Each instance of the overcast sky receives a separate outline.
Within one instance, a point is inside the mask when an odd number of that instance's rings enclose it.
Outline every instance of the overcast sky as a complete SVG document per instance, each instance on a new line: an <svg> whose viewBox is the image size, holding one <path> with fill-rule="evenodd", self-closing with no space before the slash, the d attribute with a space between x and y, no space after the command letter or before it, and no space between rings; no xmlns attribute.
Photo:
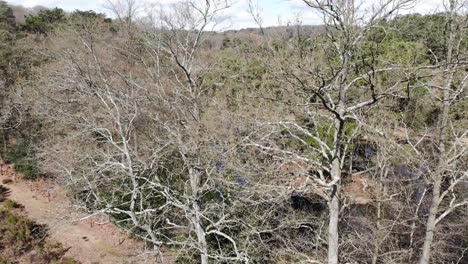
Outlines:
<svg viewBox="0 0 468 264"><path fill-rule="evenodd" d="M253 0L261 8L264 26L273 26L281 24L285 25L289 21L296 21L295 17L300 17L303 24L320 24L321 19L312 12L299 0ZM106 0L5 0L11 4L22 5L26 7L33 7L39 5L49 7L59 7L69 11L78 9L83 10L94 10L98 12L107 13L106 9L103 7ZM247 11L248 7L248 0L232 0L232 6L224 16L230 19L224 22L224 27L231 29L237 29L257 26ZM409 10L403 11L406 13L426 13L441 9L444 0L419 0L415 6ZM177 1L175 0L140 0L152 3L167 3ZM380 0L361 0L367 4L371 2L377 2Z"/></svg>

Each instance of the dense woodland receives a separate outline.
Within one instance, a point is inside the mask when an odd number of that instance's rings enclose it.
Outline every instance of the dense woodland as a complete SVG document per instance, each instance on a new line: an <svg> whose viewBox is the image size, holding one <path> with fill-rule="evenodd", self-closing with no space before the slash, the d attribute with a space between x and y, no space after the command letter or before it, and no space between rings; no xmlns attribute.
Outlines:
<svg viewBox="0 0 468 264"><path fill-rule="evenodd" d="M67 187L71 199L89 214L107 213L115 224L146 243L149 251L164 261L163 249L175 252L179 263L468 263L468 99L468 37L467 2L448 0L438 13L397 15L414 4L411 0L378 0L370 10L352 1L303 0L303 4L323 18L323 25L305 26L299 23L264 29L259 6L250 5L252 17L260 26L256 29L217 31L218 15L231 4L223 0L185 0L164 8L143 8L137 1L109 1L112 18L90 11L66 12L60 9L25 9L0 1L0 94L1 158L30 180L47 177Z"/></svg>

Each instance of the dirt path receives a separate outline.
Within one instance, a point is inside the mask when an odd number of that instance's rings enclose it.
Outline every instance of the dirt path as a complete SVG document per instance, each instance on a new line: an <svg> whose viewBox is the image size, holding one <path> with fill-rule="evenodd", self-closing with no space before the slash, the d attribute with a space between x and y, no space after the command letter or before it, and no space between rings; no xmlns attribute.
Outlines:
<svg viewBox="0 0 468 264"><path fill-rule="evenodd" d="M3 180L12 180L14 181L6 185L11 191L9 198L23 205L29 218L37 222L48 226L51 240L61 242L65 248L70 248L65 256L70 256L84 264L93 263L157 263L155 259L143 254L144 247L143 243L131 239L119 229L107 221L107 216L94 216L87 219L85 214L74 210L65 194L65 191L59 186L47 181L30 182L19 179L21 177L14 177L14 173L10 166L1 166L0 182L6 182ZM85 218L85 220L78 220Z"/></svg>

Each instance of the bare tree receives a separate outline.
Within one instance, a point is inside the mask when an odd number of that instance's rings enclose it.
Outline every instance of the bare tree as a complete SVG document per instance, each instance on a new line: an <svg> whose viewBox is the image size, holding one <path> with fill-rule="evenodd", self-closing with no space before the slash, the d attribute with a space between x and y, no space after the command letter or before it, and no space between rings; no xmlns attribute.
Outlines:
<svg viewBox="0 0 468 264"><path fill-rule="evenodd" d="M119 226L147 242L148 252L163 258L161 247L175 247L180 261L197 260L201 263L245 263L250 262L307 263L372 262L405 263L418 257L422 231L420 217L429 211L421 263L428 263L435 228L466 206L467 198L462 189L466 181L466 128L451 117L451 110L466 98L466 59L460 3L453 1L448 16L447 59L437 60L437 65L415 67L414 58L425 52L419 43L410 43L414 56L405 61L402 41L390 52L380 50L371 39L385 30L399 10L413 5L412 0L388 0L375 2L303 0L304 4L323 18L324 26L310 27L282 28L260 35L243 32L247 48L232 45L218 52L210 46L211 36L240 36L233 33L215 35L220 16L230 4L223 0L188 0L143 10L135 0L109 1L108 7L115 13L116 19L111 21L96 16L93 21L75 26L73 21L56 29L38 49L49 57L46 65L35 72L41 79L34 85L26 104L43 117L44 139L40 157L45 170L64 177L76 199L91 215L105 213ZM421 135L395 125L395 112L386 108L423 83L442 110L436 136L429 131ZM365 165L359 165L357 149L368 144L373 153ZM400 162L418 172L403 179L393 170ZM249 0L249 11L258 25L262 27L260 7ZM392 134L402 128L403 139L395 140ZM425 176L433 188L423 185ZM275 36L274 32L285 32L287 36ZM428 196L432 196L432 207L427 205Z"/></svg>
<svg viewBox="0 0 468 264"><path fill-rule="evenodd" d="M208 127L210 120L208 107L210 103L205 96L207 89L204 84L204 75L211 66L208 62L200 63L200 48L203 43L205 31L210 30L217 24L215 17L230 5L223 0L213 1L189 1L176 3L171 10L162 10L158 21L161 26L160 30L156 29L155 35L148 37L149 50L159 58L169 57L176 68L168 72L168 84L173 88L166 91L168 98L161 97L162 103L168 106L172 114L171 120L160 120L162 126L181 161L187 177L186 193L183 199L172 196L173 205L184 211L196 236L196 240L192 242L201 255L201 263L208 263L209 259L237 261L248 261L240 251L235 238L222 230L227 226L232 225L235 221L229 215L223 204L216 206L217 210L201 202L207 194L216 190L216 166L227 161L218 160L215 149L224 148L223 143L216 139L216 133ZM229 241L235 254L231 257L210 253L207 236L220 237ZM150 44L157 39L156 46Z"/></svg>
<svg viewBox="0 0 468 264"><path fill-rule="evenodd" d="M262 34L263 36L265 33L263 26L262 10L260 6L259 7L258 2L254 3L253 0L249 0L248 3L248 11L252 18L255 22L258 27L259 27Z"/></svg>
<svg viewBox="0 0 468 264"><path fill-rule="evenodd" d="M280 56L290 57L283 61L277 59L279 67L277 75L282 76L284 85L292 87L291 93L298 95L299 100L291 102L306 120L308 125L291 118L285 121L267 123L262 125L270 131L259 138L252 139L250 145L283 160L308 163L310 173L305 174L315 183L315 188L325 192L329 210L328 237L328 263L338 263L339 255L339 237L338 226L340 210L340 196L342 184L342 173L345 163L350 142L365 124L358 114L363 110L377 104L385 98L399 93L407 75L384 84L378 81L380 74L403 72L403 67L392 65L381 67L371 62L361 70L355 63L357 53L367 33L382 21L389 18L403 8L410 6L414 1L395 1L391 0L368 6L354 1L304 1L309 7L323 17L326 33L326 44L316 46L317 50L323 50L322 57L307 57L296 49L294 55L289 53ZM306 151L302 152L289 148L280 148L274 138L284 131ZM298 56L298 61L290 62L294 56ZM406 67L405 71L409 74L412 70ZM320 60L328 61L321 65Z"/></svg>
<svg viewBox="0 0 468 264"><path fill-rule="evenodd" d="M154 247L152 251L157 253L160 246L176 246L185 257L197 256L201 263L216 262L248 262L248 258L231 229L242 228L242 223L236 216L237 205L233 202L229 207L226 202L229 185L228 173L230 154L234 149L230 145L229 121L224 115L220 115L217 103L207 93L211 87L206 84L205 75L213 66L200 48L204 43L207 32L217 25L216 16L230 5L224 0L209 1L183 1L170 6L164 6L141 24L134 16L133 23L120 30L131 30L132 34L115 34L103 33L93 28L63 33L66 39L82 45L69 50L59 46L59 54L65 54L50 69L48 85L51 105L47 114L64 124L75 127L77 134L65 137L66 143L77 148L59 147L65 139L55 138L51 139L55 146L49 147L48 160L56 159L61 172L68 176L87 207L93 213L106 213L114 216L118 224L148 242Z"/></svg>
<svg viewBox="0 0 468 264"><path fill-rule="evenodd" d="M119 21L123 22L130 28L135 20L136 20L138 15L141 11L140 3L136 0L107 0L104 6L106 8L116 16Z"/></svg>
<svg viewBox="0 0 468 264"><path fill-rule="evenodd" d="M446 60L440 65L443 82L439 83L430 84L429 88L435 99L441 106L441 111L437 128L436 151L437 166L432 169L429 175L429 179L432 184L432 200L426 226L426 232L421 256L419 262L421 264L429 263L434 236L437 224L457 208L468 204L468 199L458 199L455 189L458 184L468 179L468 173L463 170L462 162L466 162L467 146L465 142L468 132L465 127L460 130L453 127L453 123L450 118L451 108L466 97L466 88L468 81L468 75L461 70L466 67L466 50L463 50L463 43L466 38L466 18L464 17L466 9L466 4L462 1L450 0L447 4L447 25L448 31L446 43ZM451 183L443 190L443 183L447 178ZM446 206L442 206L450 196L450 200Z"/></svg>

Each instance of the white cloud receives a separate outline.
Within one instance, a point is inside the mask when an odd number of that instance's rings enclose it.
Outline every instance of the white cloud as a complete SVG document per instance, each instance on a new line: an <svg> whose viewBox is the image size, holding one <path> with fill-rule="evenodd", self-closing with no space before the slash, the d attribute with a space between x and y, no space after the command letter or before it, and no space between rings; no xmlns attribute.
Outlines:
<svg viewBox="0 0 468 264"><path fill-rule="evenodd" d="M320 17L315 13L300 0L254 0L263 12L263 27L278 25L280 20L283 25L289 22L295 22L298 16L303 24L319 24L321 21ZM98 12L108 12L103 7L107 0L7 0L9 3L31 7L39 5L50 7L59 7L71 11L76 9L87 10L94 10ZM222 16L228 18L223 23L223 27L227 27L235 29L250 27L256 27L255 23L247 11L248 7L248 0L233 0L233 5L229 9L222 13ZM437 9L441 11L443 0L419 0L414 7L404 11L401 13L427 13ZM146 2L155 3L165 3L174 2L178 0L146 0ZM363 2L367 6L373 3L377 3L381 0L358 0Z"/></svg>
<svg viewBox="0 0 468 264"><path fill-rule="evenodd" d="M30 8L36 6L43 6L52 8L54 7L58 7L62 8L66 10L73 10L77 9L86 10L91 10L102 11L103 4L106 0L7 0L10 4L21 5Z"/></svg>

